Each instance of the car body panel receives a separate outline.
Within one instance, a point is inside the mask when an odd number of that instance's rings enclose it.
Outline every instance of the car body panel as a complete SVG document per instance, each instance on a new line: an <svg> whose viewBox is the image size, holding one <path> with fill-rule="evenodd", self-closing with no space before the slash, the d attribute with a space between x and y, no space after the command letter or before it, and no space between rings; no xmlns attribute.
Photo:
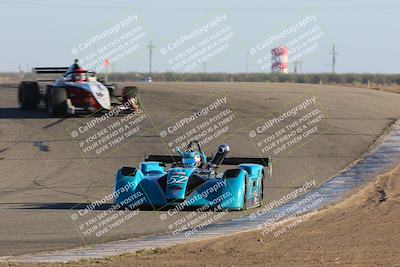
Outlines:
<svg viewBox="0 0 400 267"><path fill-rule="evenodd" d="M261 179L265 179L264 172L264 166L257 164L240 164L236 170L235 176L225 178L223 174L204 174L201 169L176 167L166 169L163 162L148 161L140 163L140 169L125 167L118 170L115 178L114 197L114 204L124 207L128 207L137 200L131 197L138 194L144 197L143 204L155 210L165 208L177 208L182 209L218 207L222 209L235 210L258 207L261 203L262 184ZM127 169L132 171L127 173Z"/></svg>
<svg viewBox="0 0 400 267"><path fill-rule="evenodd" d="M67 90L72 87L81 90L91 94L102 109L111 110L111 97L109 92L106 86L101 83L97 81L79 82L75 82L67 81L66 78L59 78L53 83L52 88L64 88ZM96 106L92 106L94 109L99 108ZM85 108L84 106L80 108Z"/></svg>

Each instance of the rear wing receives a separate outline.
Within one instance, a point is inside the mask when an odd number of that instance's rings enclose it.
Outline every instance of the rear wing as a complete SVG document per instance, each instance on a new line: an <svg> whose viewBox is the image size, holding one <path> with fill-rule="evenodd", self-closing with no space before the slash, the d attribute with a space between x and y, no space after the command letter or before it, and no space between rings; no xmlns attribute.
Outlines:
<svg viewBox="0 0 400 267"><path fill-rule="evenodd" d="M68 67L36 67L31 69L34 77L33 77L36 81L41 82L45 82L54 81L54 77L53 79L51 75L54 74L61 74L65 73L68 69ZM42 78L38 78L38 76L44 77Z"/></svg>
<svg viewBox="0 0 400 267"><path fill-rule="evenodd" d="M37 74L48 74L65 73L68 69L68 67L36 67L32 69L32 73L33 72Z"/></svg>
<svg viewBox="0 0 400 267"><path fill-rule="evenodd" d="M222 165L238 165L244 163L248 163L259 164L265 166L269 166L271 162L269 158L263 158L243 157L227 157L223 159ZM182 160L181 156L163 155L150 155L145 158L145 161L156 161L166 163L178 163L182 161ZM207 162L211 160L211 158L207 158Z"/></svg>
<svg viewBox="0 0 400 267"><path fill-rule="evenodd" d="M264 166L269 166L270 162L270 159L268 158L262 158L244 157L228 157L223 159L222 165L238 165L243 163L247 163L258 164Z"/></svg>

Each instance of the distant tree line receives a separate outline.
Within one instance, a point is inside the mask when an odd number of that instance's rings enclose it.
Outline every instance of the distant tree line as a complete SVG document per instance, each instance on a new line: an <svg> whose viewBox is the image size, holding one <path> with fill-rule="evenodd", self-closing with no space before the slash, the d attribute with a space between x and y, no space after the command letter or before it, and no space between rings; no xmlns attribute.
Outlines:
<svg viewBox="0 0 400 267"><path fill-rule="evenodd" d="M286 74L274 73L182 73L165 72L161 73L152 73L152 81L179 82L185 81L190 82L279 82L300 83L323 84L351 84L355 85L359 84L363 84L367 85L371 84L378 85L400 85L400 74L388 74L350 73L342 74L320 73L295 74L293 73ZM108 73L108 80L112 82L121 82L146 81L148 77L147 73L124 72ZM5 72L0 74L0 82L10 80L14 80L18 81L22 79L29 79L29 73L22 74L22 73ZM100 74L100 76L104 76L104 74Z"/></svg>
<svg viewBox="0 0 400 267"><path fill-rule="evenodd" d="M342 74L320 73L300 74L260 73L238 73L234 74L228 73L178 73L167 72L163 73L152 73L152 81L161 81L170 82L177 81L200 82L280 82L321 84L366 84L370 83L386 85L387 84L395 84L400 85L400 74L364 74L352 73ZM107 76L110 81L143 81L147 79L148 75L147 73L112 73Z"/></svg>

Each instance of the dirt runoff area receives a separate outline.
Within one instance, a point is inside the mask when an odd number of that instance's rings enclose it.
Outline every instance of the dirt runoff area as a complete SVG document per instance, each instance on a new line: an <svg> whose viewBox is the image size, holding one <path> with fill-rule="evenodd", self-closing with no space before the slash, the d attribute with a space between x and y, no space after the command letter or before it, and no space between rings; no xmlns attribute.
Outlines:
<svg viewBox="0 0 400 267"><path fill-rule="evenodd" d="M97 260L66 264L66 266L229 266L324 266L400 266L400 165L390 172L379 176L372 182L342 202L320 211L278 236L272 233L264 234L266 230L258 230L222 238L214 239L161 249L146 250L120 256ZM32 266L63 266L63 264L37 264Z"/></svg>

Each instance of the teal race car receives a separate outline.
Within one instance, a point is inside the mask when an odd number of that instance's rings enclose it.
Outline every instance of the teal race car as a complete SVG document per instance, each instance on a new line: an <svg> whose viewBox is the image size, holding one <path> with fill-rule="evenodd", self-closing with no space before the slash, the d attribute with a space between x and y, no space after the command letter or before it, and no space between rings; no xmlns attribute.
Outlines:
<svg viewBox="0 0 400 267"><path fill-rule="evenodd" d="M272 166L269 158L254 158L226 157L230 150L228 145L224 144L219 145L215 156L208 158L202 151L197 141L191 141L184 153L176 147L177 156L165 155L150 155L141 163L139 168L131 167L122 167L116 172L114 192L114 203L117 208L128 208L133 209L144 207L155 210L173 207L179 210L199 208L204 209L217 208L223 210L242 210L261 206L264 195L265 180L271 177L272 171ZM216 172L221 165L237 165L236 168L228 169L221 173ZM171 164L168 169L167 164Z"/></svg>

